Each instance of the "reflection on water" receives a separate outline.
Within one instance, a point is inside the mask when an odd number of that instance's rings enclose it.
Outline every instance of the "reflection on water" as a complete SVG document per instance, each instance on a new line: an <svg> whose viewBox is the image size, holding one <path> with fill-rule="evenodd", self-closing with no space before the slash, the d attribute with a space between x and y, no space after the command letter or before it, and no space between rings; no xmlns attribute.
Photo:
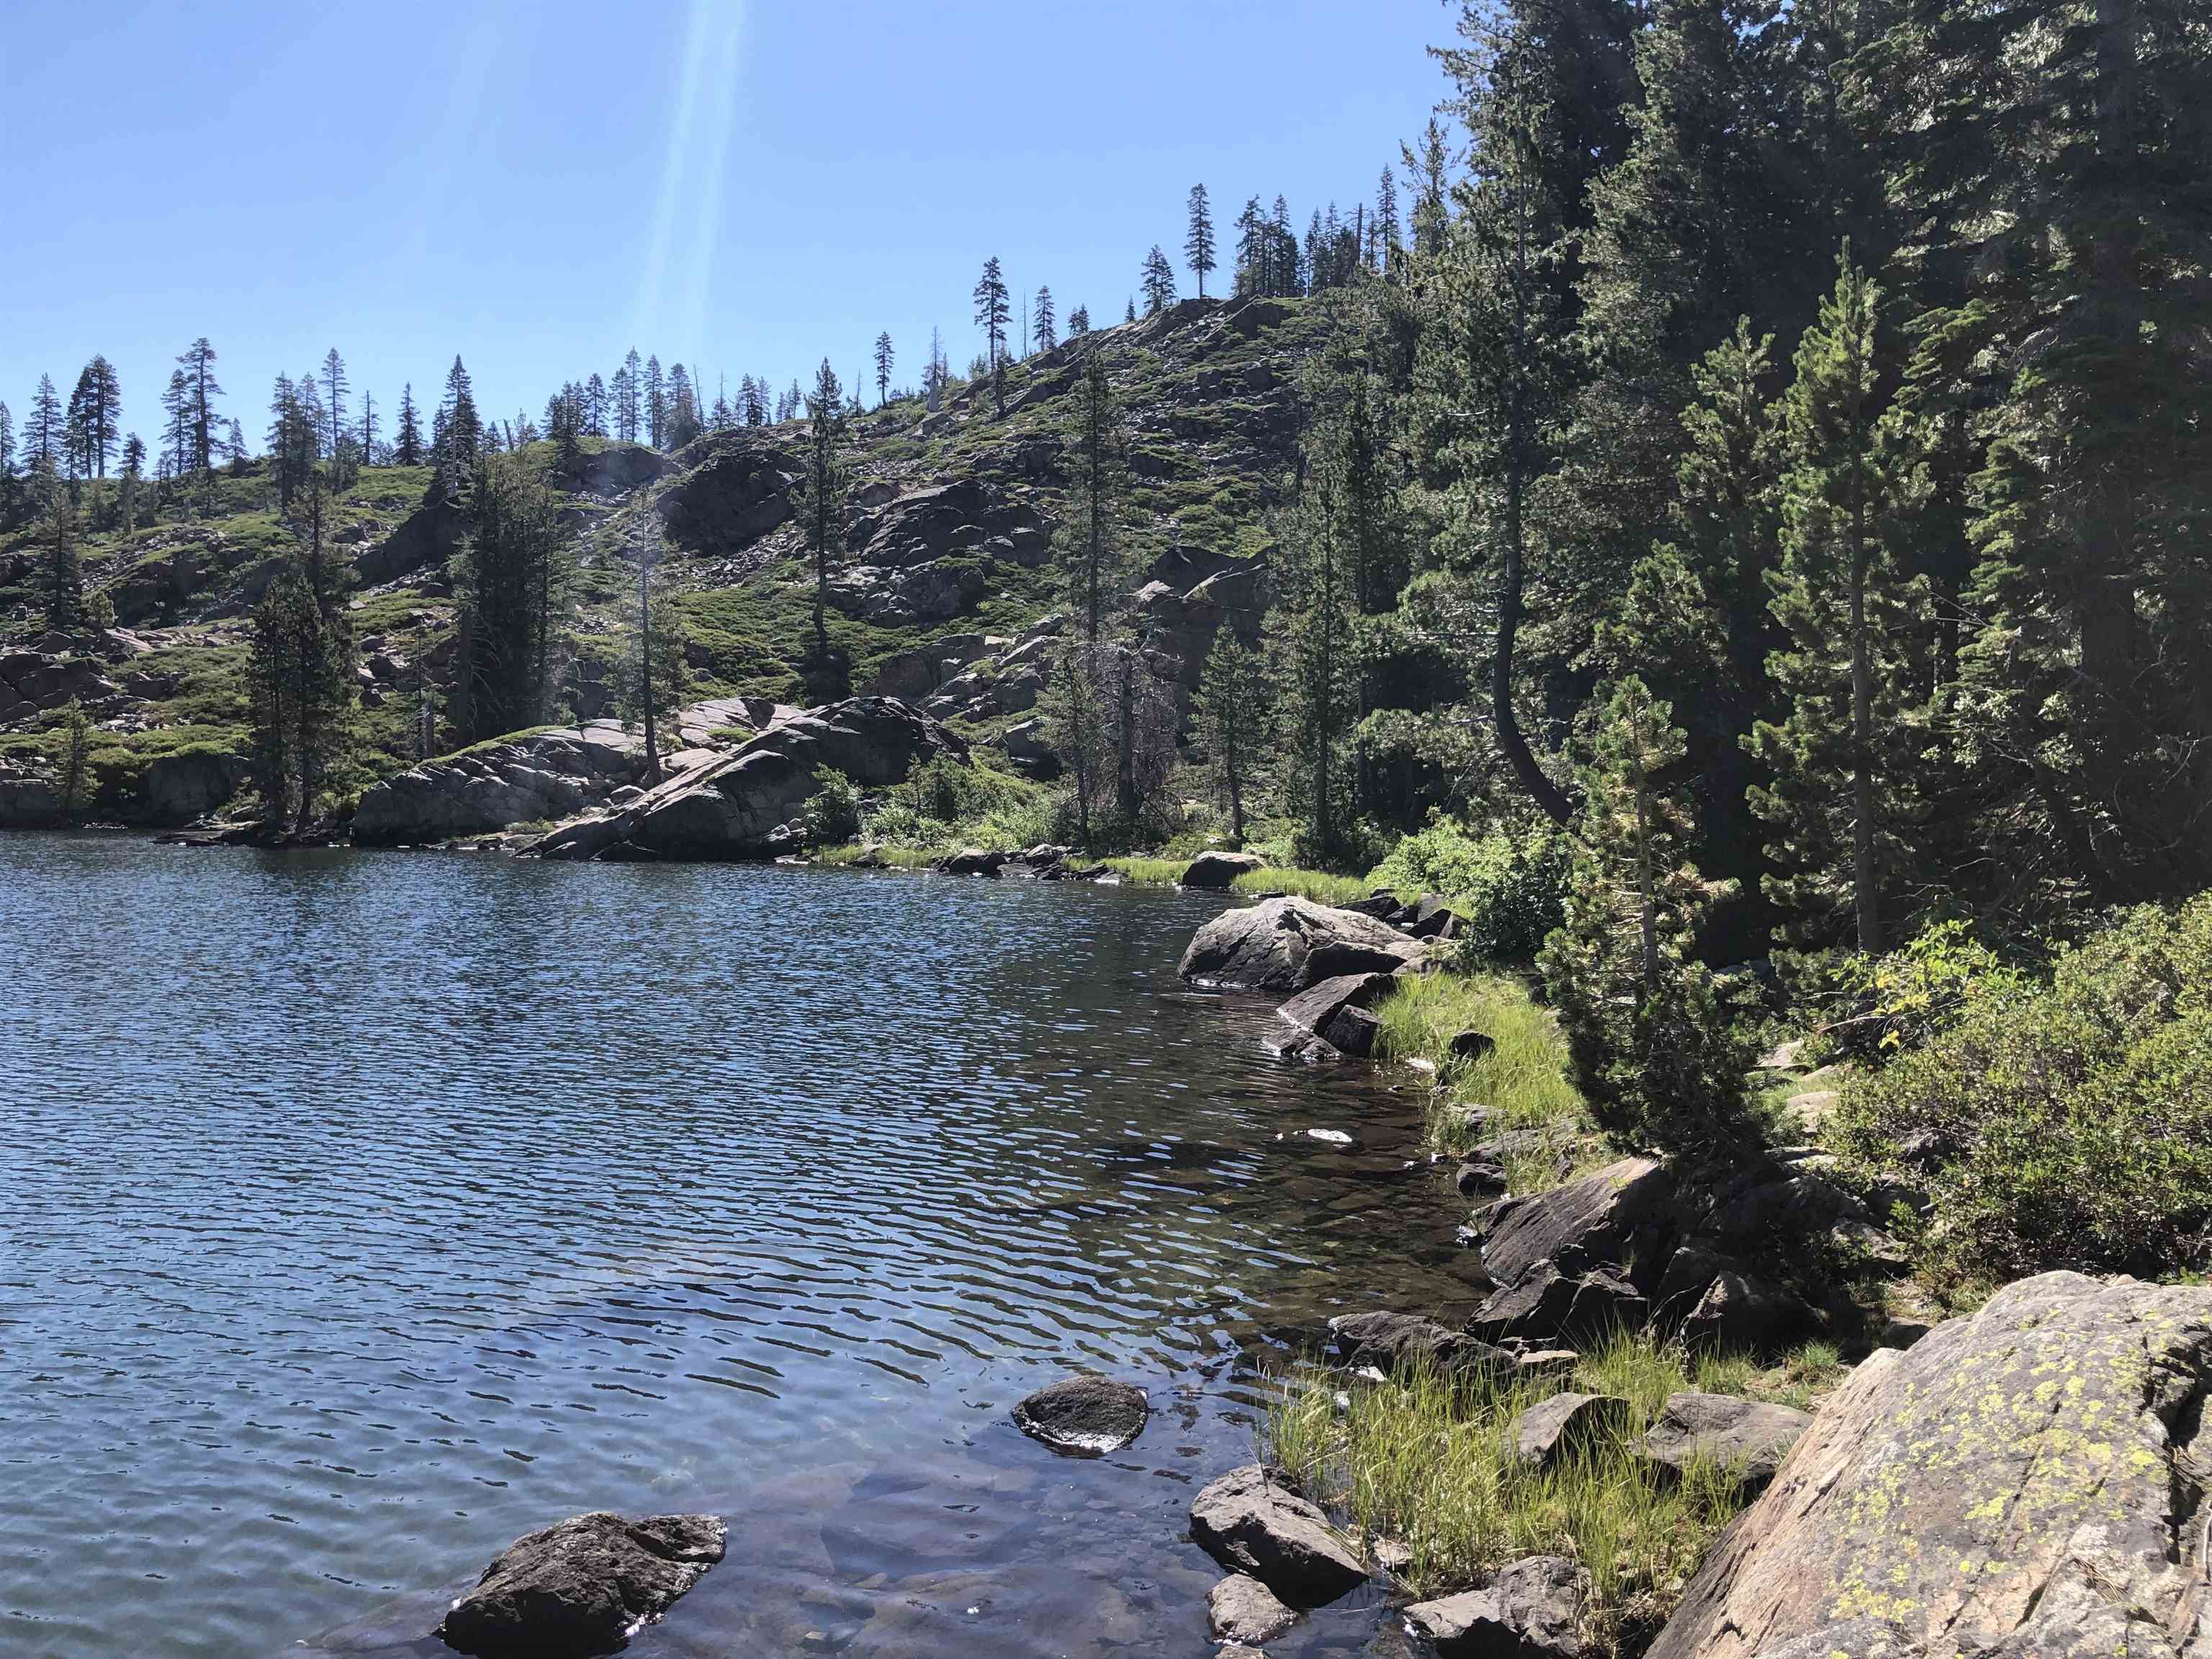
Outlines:
<svg viewBox="0 0 2212 1659"><path fill-rule="evenodd" d="M416 1652L444 1598L516 1534L584 1508L716 1510L732 1522L729 1556L636 1654L1183 1654L1201 1650L1210 1564L1181 1536L1192 1486L1249 1454L1258 1383L1244 1355L1346 1306L1468 1304L1443 1175L1411 1164L1419 1107L1363 1070L1303 1071L1272 1058L1268 1009L1184 993L1171 970L1188 934L1218 902L1157 892L769 868L546 866L459 857L161 850L120 838L0 837L0 952L11 991L0 1044L0 1646L12 1655L272 1654L304 1638L343 1652ZM1112 1371L1152 1389L1154 1424L1129 1451L1097 1463L1054 1460L1006 1420L1015 1399L1076 1365ZM1376 1621L1358 1604L1316 1618L1275 1652L1361 1651ZM1351 1151L1304 1137L1316 1124L1351 1130Z"/></svg>

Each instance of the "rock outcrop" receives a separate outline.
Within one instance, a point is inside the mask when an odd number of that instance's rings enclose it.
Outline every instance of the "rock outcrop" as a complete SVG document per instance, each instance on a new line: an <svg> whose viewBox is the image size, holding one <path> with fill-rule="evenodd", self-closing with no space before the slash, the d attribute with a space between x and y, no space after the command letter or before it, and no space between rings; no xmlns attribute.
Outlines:
<svg viewBox="0 0 2212 1659"><path fill-rule="evenodd" d="M1424 962L1425 946L1373 917L1290 896L1223 913L1200 927L1181 960L1181 976L1203 985L1236 990L1296 992L1334 976L1375 972L1391 973Z"/></svg>
<svg viewBox="0 0 2212 1659"><path fill-rule="evenodd" d="M1234 1573L1214 1586L1208 1597L1209 1632L1216 1641L1258 1644L1273 1639L1295 1626L1298 1616L1263 1583L1245 1573Z"/></svg>
<svg viewBox="0 0 2212 1659"><path fill-rule="evenodd" d="M2212 1649L2204 1504L2212 1442L2203 1408L2212 1377L2212 1288L2098 1280L2062 1272L2012 1284L1972 1316L1944 1322L1909 1350L1878 1350L1832 1395L1759 1502L1731 1525L1651 1650L1651 1659L1952 1659L2131 1654L2136 1659L2185 1659Z"/></svg>
<svg viewBox="0 0 2212 1659"><path fill-rule="evenodd" d="M618 787L635 783L644 774L643 754L639 744L596 727L588 731L557 730L472 750L422 765L385 781L362 793L352 824L353 839L368 845L421 844L504 830L514 824L565 818L604 801Z"/></svg>
<svg viewBox="0 0 2212 1659"><path fill-rule="evenodd" d="M1730 1471L1744 1486L1755 1488L1765 1485L1814 1419L1805 1413L1778 1403L1756 1401L1733 1395L1688 1391L1671 1395L1636 1449L1645 1460L1681 1473L1701 1462Z"/></svg>
<svg viewBox="0 0 2212 1659"><path fill-rule="evenodd" d="M622 808L564 826L526 849L540 856L568 860L634 857L700 860L742 860L770 854L818 787L821 772L833 769L866 788L901 782L916 763L939 754L966 759L966 744L937 722L894 698L851 699L783 720L741 744L730 754L665 781Z"/></svg>
<svg viewBox="0 0 2212 1659"><path fill-rule="evenodd" d="M1624 1437L1630 1421L1629 1402L1618 1397L1569 1391L1550 1396L1522 1412L1509 1431L1517 1461L1540 1468L1581 1449Z"/></svg>
<svg viewBox="0 0 2212 1659"><path fill-rule="evenodd" d="M1503 1349L1419 1316L1382 1310L1336 1316L1329 1322L1330 1341L1345 1364L1356 1367L1371 1365L1382 1370L1418 1364L1442 1370L1476 1370L1510 1376L1515 1357Z"/></svg>
<svg viewBox="0 0 2212 1659"><path fill-rule="evenodd" d="M1266 867L1264 860L1250 853L1210 850L1200 853L1188 865L1179 884L1186 888L1199 890L1223 890L1230 888L1238 875L1257 872Z"/></svg>
<svg viewBox="0 0 2212 1659"><path fill-rule="evenodd" d="M1052 1384L1025 1397L1014 1407L1014 1420L1024 1431L1064 1455L1096 1456L1124 1448L1139 1437L1148 1419L1148 1399L1144 1389L1094 1376L1079 1376Z"/></svg>
<svg viewBox="0 0 2212 1659"><path fill-rule="evenodd" d="M1341 975L1322 981L1300 993L1279 1010L1279 1016L1301 1039L1316 1041L1331 1055L1339 1054L1364 1058L1372 1054L1380 1024L1371 1009L1394 983L1394 975L1385 973Z"/></svg>
<svg viewBox="0 0 2212 1659"><path fill-rule="evenodd" d="M451 1648L484 1659L586 1659L619 1650L635 1627L660 1616L725 1553L725 1528L711 1516L668 1514L631 1522L612 1513L599 1512L573 1518L518 1540L492 1562L476 1588L454 1603L437 1632Z"/></svg>
<svg viewBox="0 0 2212 1659"><path fill-rule="evenodd" d="M1253 1463L1231 1471L1202 1490L1189 1511L1192 1538L1230 1572L1250 1575L1291 1607L1322 1606L1357 1588L1369 1575L1355 1553L1318 1509L1284 1484L1281 1475Z"/></svg>

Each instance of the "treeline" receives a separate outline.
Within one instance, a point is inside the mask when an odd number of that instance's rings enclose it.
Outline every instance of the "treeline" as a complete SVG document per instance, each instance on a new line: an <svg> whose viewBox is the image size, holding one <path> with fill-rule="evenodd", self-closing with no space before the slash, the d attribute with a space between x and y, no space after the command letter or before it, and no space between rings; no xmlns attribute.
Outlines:
<svg viewBox="0 0 2212 1659"><path fill-rule="evenodd" d="M1734 1057L1705 1049L1697 961L1778 953L1808 985L1843 955L1881 953L1948 915L2014 939L2061 933L2098 907L2190 894L2212 883L2212 29L2184 0L1978 6L1936 0L1773 8L1510 0L1463 7L1445 115L1405 158L1417 204L1412 246L1355 268L1306 388L1310 419L1297 498L1281 519L1285 600L1272 690L1295 753L1275 777L1316 856L1356 865L1437 810L1565 839L1581 862L1549 965L1600 1097L1724 1105ZM1279 219L1248 210L1239 232L1253 270L1290 269Z"/></svg>

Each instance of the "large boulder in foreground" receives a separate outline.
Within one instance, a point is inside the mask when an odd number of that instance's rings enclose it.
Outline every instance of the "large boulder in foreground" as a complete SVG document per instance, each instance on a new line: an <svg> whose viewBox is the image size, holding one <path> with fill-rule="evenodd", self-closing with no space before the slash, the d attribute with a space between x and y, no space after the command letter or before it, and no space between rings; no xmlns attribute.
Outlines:
<svg viewBox="0 0 2212 1659"><path fill-rule="evenodd" d="M1265 868L1265 860L1249 853L1209 850L1200 853L1188 866L1180 884L1185 888L1198 890L1222 890L1229 889L1239 875L1256 872Z"/></svg>
<svg viewBox="0 0 2212 1659"><path fill-rule="evenodd" d="M1058 1452L1073 1455L1098 1455L1126 1447L1138 1437L1148 1419L1148 1398L1142 1388L1091 1375L1068 1378L1031 1394L1016 1405L1013 1415L1018 1427Z"/></svg>
<svg viewBox="0 0 2212 1659"><path fill-rule="evenodd" d="M668 1515L629 1521L611 1512L579 1516L520 1539L495 1559L475 1589L453 1604L437 1632L450 1647L483 1659L585 1659L618 1650L635 1627L660 1616L724 1556L725 1528L716 1517L701 1515Z"/></svg>
<svg viewBox="0 0 2212 1659"><path fill-rule="evenodd" d="M1374 972L1390 973L1424 961L1423 945L1376 918L1288 896L1227 911L1202 926L1182 957L1179 970L1182 978L1221 989L1295 993L1330 977Z"/></svg>
<svg viewBox="0 0 2212 1659"><path fill-rule="evenodd" d="M2185 1659L2212 1650L2203 1510L2212 1439L2203 1407L2212 1377L2212 1289L2050 1273L2008 1285L1974 1316L1944 1322L1911 1349L1876 1351L1828 1401L1759 1502L1736 1521L1709 1558L1650 1651L1653 1659L1791 1659L1840 1653L1855 1659L2130 1654L2135 1659Z"/></svg>
<svg viewBox="0 0 2212 1659"><path fill-rule="evenodd" d="M1394 975L1385 973L1340 975L1313 985L1283 1006L1278 1015L1301 1038L1317 1038L1339 1053L1361 1057L1371 1056L1379 1034L1379 1018L1370 1011L1395 983Z"/></svg>
<svg viewBox="0 0 2212 1659"><path fill-rule="evenodd" d="M903 781L915 764L939 753L966 760L967 745L937 720L893 698L854 698L793 716L763 731L728 755L665 781L617 812L568 825L527 849L549 859L588 860L622 848L623 855L700 861L758 858L774 850L773 836L797 817L817 788L822 773L834 769L863 787L881 787Z"/></svg>
<svg viewBox="0 0 2212 1659"><path fill-rule="evenodd" d="M1291 1607L1314 1607L1340 1598L1364 1582L1369 1574L1354 1553L1318 1509L1283 1484L1280 1474L1253 1463L1238 1468L1203 1489L1190 1510L1191 1537L1230 1572L1250 1575Z"/></svg>

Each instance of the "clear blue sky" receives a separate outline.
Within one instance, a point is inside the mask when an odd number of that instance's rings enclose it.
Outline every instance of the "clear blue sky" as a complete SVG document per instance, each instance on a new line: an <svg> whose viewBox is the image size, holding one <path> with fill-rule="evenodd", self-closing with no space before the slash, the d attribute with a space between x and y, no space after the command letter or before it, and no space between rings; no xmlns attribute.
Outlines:
<svg viewBox="0 0 2212 1659"><path fill-rule="evenodd" d="M312 368L333 344L387 410L408 380L427 409L457 350L488 413L536 410L562 380L611 372L629 346L716 374L765 372L781 386L827 355L848 379L887 327L909 382L938 325L957 368L978 349L968 298L984 256L998 253L1018 294L1049 283L1063 316L1079 301L1116 319L1152 242L1180 259L1188 187L1207 184L1222 240L1246 196L1285 194L1301 229L1313 206L1372 198L1380 170L1423 123L1442 83L1422 47L1446 37L1453 15L1434 0L1156 0L1119 5L1035 0L680 0L659 6L516 0L399 0L360 7L214 0L191 5L13 0L0 33L0 167L9 228L0 242L0 396L20 419L41 370L66 394L86 359L104 351L120 373L127 425L157 444L159 394L176 353L203 332L216 347L227 404L259 448L273 374Z"/></svg>

